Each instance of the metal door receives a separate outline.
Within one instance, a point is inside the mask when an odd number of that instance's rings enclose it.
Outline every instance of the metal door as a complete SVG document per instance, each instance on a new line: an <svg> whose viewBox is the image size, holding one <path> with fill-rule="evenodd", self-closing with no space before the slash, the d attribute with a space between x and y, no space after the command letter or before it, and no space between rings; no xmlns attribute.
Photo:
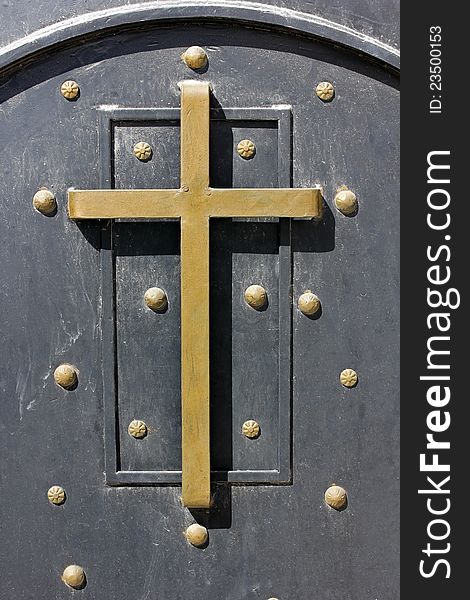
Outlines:
<svg viewBox="0 0 470 600"><path fill-rule="evenodd" d="M165 599L392 599L398 596L398 106L396 53L385 44L310 15L246 3L151 3L95 13L66 22L3 52L1 65L2 215L2 436L2 598ZM197 158L186 169L196 179L207 164L211 189L246 190L238 199L244 209L210 218L208 287L181 286L182 260L197 263L205 245L196 228L183 257L181 218L173 214L137 215L150 190L184 191L180 171L188 153ZM183 377L185 327L195 327L185 369L197 369L205 339L209 349L208 420L200 412L186 417ZM210 455L210 508L182 500L182 439L186 439L187 482L196 486ZM208 89L208 139L192 122L192 104L185 115L183 92L186 85ZM312 214L283 210L293 188L312 191ZM199 445L206 423L210 454ZM265 207L258 215L260 190L267 195ZM73 203L84 197L87 210ZM180 134L183 120L191 135ZM150 198L153 211L161 196Z"/></svg>

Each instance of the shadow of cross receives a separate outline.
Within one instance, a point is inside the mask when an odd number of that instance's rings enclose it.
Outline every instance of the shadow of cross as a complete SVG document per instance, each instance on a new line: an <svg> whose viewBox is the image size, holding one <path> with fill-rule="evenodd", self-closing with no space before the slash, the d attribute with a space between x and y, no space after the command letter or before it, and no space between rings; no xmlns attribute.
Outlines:
<svg viewBox="0 0 470 600"><path fill-rule="evenodd" d="M321 188L222 189L210 187L209 174L210 83L193 81L181 81L181 184L179 189L136 189L68 190L68 213L72 220L90 219L141 218L180 218L181 236L181 357L182 413L182 502L188 508L209 508L211 504L210 485L210 458L209 397L210 389L209 366L209 227L211 218L224 217L296 217L319 218L322 213Z"/></svg>

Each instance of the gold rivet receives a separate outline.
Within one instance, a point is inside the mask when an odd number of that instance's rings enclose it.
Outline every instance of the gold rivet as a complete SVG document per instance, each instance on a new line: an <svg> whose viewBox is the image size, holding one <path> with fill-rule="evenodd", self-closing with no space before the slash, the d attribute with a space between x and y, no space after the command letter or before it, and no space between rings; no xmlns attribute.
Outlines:
<svg viewBox="0 0 470 600"><path fill-rule="evenodd" d="M60 90L62 96L68 100L73 100L77 98L80 92L79 86L76 81L71 80L67 80L62 83Z"/></svg>
<svg viewBox="0 0 470 600"><path fill-rule="evenodd" d="M327 102L331 101L333 98L335 93L334 86L329 82L324 81L319 83L316 87L316 94L322 101Z"/></svg>
<svg viewBox="0 0 470 600"><path fill-rule="evenodd" d="M137 439L143 439L147 434L147 427L145 423L141 420L132 420L128 427L128 434Z"/></svg>
<svg viewBox="0 0 470 600"><path fill-rule="evenodd" d="M198 46L190 46L181 56L183 61L190 69L195 70L202 69L207 65L208 59L207 55L204 49Z"/></svg>
<svg viewBox="0 0 470 600"><path fill-rule="evenodd" d="M243 423L242 432L247 438L251 439L255 439L259 437L260 433L260 426L256 421L252 420L248 420Z"/></svg>
<svg viewBox="0 0 470 600"><path fill-rule="evenodd" d="M199 547L204 546L208 540L208 532L207 528L196 523L194 523L187 528L185 532L185 536L188 541L194 546Z"/></svg>
<svg viewBox="0 0 470 600"><path fill-rule="evenodd" d="M57 367L54 372L54 379L56 383L64 389L68 389L72 388L77 384L78 378L76 368L69 364L62 364Z"/></svg>
<svg viewBox="0 0 470 600"><path fill-rule="evenodd" d="M243 139L238 143L237 147L237 151L240 156L245 159L250 159L256 154L256 149L255 145L252 141L247 139Z"/></svg>
<svg viewBox="0 0 470 600"><path fill-rule="evenodd" d="M247 304L258 311L266 305L267 297L266 289L259 285L254 284L247 287L244 293L244 297Z"/></svg>
<svg viewBox="0 0 470 600"><path fill-rule="evenodd" d="M320 299L314 294L310 290L306 290L298 299L298 307L301 312L308 316L312 316L319 312L321 306Z"/></svg>
<svg viewBox="0 0 470 600"><path fill-rule="evenodd" d="M147 290L144 295L144 300L146 304L151 310L156 311L163 311L167 306L167 296L165 292L160 288L156 287L152 287Z"/></svg>
<svg viewBox="0 0 470 600"><path fill-rule="evenodd" d="M143 141L136 143L133 149L134 156L139 160L143 162L150 160L152 153L152 147L146 142Z"/></svg>
<svg viewBox="0 0 470 600"><path fill-rule="evenodd" d="M324 497L327 504L331 507L339 511L345 508L347 504L347 494L344 488L340 487L333 483L326 491Z"/></svg>
<svg viewBox="0 0 470 600"><path fill-rule="evenodd" d="M86 577L84 569L78 565L68 565L64 570L62 576L62 581L68 586L74 589L82 589L86 584Z"/></svg>
<svg viewBox="0 0 470 600"><path fill-rule="evenodd" d="M59 505L63 504L65 501L65 492L63 488L59 486L53 486L48 489L47 495L48 499L52 504Z"/></svg>
<svg viewBox="0 0 470 600"><path fill-rule="evenodd" d="M342 385L346 387L351 388L356 386L358 382L358 376L355 370L348 368L343 370L340 374L340 381Z"/></svg>
<svg viewBox="0 0 470 600"><path fill-rule="evenodd" d="M346 216L352 216L356 215L358 208L358 204L356 195L349 189L345 186L341 186L337 191L334 200L335 205L337 209L341 213Z"/></svg>
<svg viewBox="0 0 470 600"><path fill-rule="evenodd" d="M34 194L33 199L33 205L36 210L46 216L52 216L56 213L57 209L57 203L54 195L51 191L46 188L41 188Z"/></svg>

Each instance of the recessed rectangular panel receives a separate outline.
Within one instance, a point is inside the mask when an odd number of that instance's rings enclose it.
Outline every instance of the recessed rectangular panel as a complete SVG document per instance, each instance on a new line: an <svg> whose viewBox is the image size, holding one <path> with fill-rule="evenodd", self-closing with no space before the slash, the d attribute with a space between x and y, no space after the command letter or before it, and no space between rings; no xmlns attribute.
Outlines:
<svg viewBox="0 0 470 600"><path fill-rule="evenodd" d="M180 365L180 288L179 223L119 223L114 226L116 347L118 412L120 449L120 470L132 471L139 470L179 470L181 466L181 434ZM168 292L168 306L164 312L154 312L147 307L143 299L146 289L157 286ZM143 439L136 439L128 434L128 425L134 419L144 421L148 429L148 435Z"/></svg>
<svg viewBox="0 0 470 600"><path fill-rule="evenodd" d="M278 119L257 120L213 119L210 136L211 162L210 178L212 187L227 188L245 188L278 187ZM239 155L237 148L239 143L244 140L250 140L255 146L255 154L249 158L244 158Z"/></svg>
<svg viewBox="0 0 470 600"><path fill-rule="evenodd" d="M245 483L290 481L290 429L291 261L289 220L265 219L212 219L211 224L210 299L196 298L187 301L209 301L211 320L211 467L213 479ZM103 237L104 338L114 345L114 358L105 362L106 458L107 482L112 485L179 483L181 479L180 302L179 222L118 220L112 227L105 227ZM290 187L290 111L270 109L228 109L211 111L210 175L212 187ZM125 189L179 188L180 157L179 109L118 109L102 113L103 186ZM245 304L243 292L252 283L263 285L268 292L268 305L264 311L256 311ZM143 297L147 288L156 286L164 289L168 297L168 310L156 314L145 306ZM251 139L256 145L256 155L247 161L238 155L237 146L241 139ZM146 422L148 433L144 439L136 439L128 434L128 425L134 418ZM250 419L258 421L261 428L260 438L252 440L242 435L243 422ZM133 148L141 140L152 146L152 156L146 163L134 157Z"/></svg>
<svg viewBox="0 0 470 600"><path fill-rule="evenodd" d="M211 311L212 329L211 350L212 387L211 391L212 443L211 453L213 467L217 470L231 470L238 473L249 470L278 470L279 392L279 297L279 235L277 223L234 222L230 219L221 219L213 223L211 239L212 258L211 273L212 278ZM268 303L264 310L254 310L244 300L244 290L254 283L262 285L267 291ZM262 430L258 439L249 439L242 434L242 424L248 420L257 420Z"/></svg>
<svg viewBox="0 0 470 600"><path fill-rule="evenodd" d="M180 176L180 153L179 122L170 119L158 121L153 120L145 121L117 121L112 124L112 133L114 156L114 182L116 188L134 189L178 188ZM151 154L148 160L139 160L134 154L134 147L141 142L145 142L151 146Z"/></svg>

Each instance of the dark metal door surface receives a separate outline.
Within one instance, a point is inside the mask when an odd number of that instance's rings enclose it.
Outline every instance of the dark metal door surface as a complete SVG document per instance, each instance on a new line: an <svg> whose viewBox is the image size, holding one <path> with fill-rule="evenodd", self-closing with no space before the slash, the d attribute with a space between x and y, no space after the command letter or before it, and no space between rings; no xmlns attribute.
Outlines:
<svg viewBox="0 0 470 600"><path fill-rule="evenodd" d="M390 600L398 598L398 222L398 127L397 54L392 48L340 25L284 9L266 11L254 3L152 3L87 14L6 49L0 56L2 233L1 237L2 353L0 420L2 456L2 557L1 598L165 599L172 600L311 599ZM181 138L181 81L210 83L210 188L247 188L241 203L253 202L250 189L322 188L322 218L251 217L210 219L208 294L182 292L179 219L127 218L130 203L141 202L144 192L126 195L123 218L73 220L66 209L74 190L180 190L181 155L188 151ZM207 305L209 313L211 509L184 507L181 500L182 440L189 422L181 417L181 307L188 311ZM190 139L193 156L206 150L202 134ZM197 44L196 63L182 53ZM109 194L95 208L106 212Z"/></svg>

